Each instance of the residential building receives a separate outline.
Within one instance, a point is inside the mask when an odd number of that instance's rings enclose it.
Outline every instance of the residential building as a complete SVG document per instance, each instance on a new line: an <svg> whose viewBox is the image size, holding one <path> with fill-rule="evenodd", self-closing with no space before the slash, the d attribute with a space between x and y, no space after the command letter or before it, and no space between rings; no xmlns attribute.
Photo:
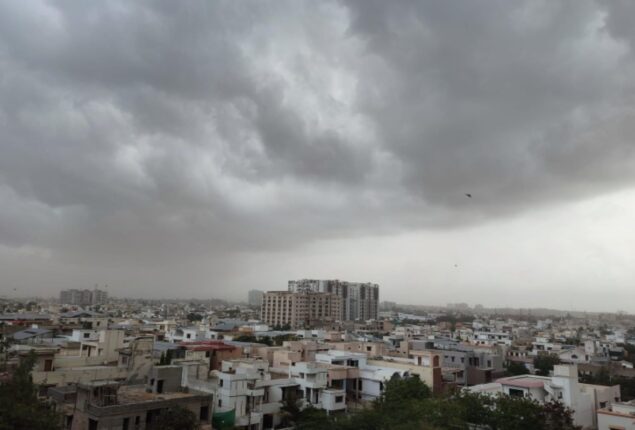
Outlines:
<svg viewBox="0 0 635 430"><path fill-rule="evenodd" d="M323 280L303 279L301 280L292 280L288 282L288 290L291 292L318 292L335 294L342 299L341 308L342 320L351 321L361 320L362 321L377 319L378 315L379 297L379 285L371 283L364 283L335 280Z"/></svg>
<svg viewBox="0 0 635 430"><path fill-rule="evenodd" d="M615 402L608 406L597 411L597 426L598 430L635 430L635 404L632 400L631 402Z"/></svg>
<svg viewBox="0 0 635 430"><path fill-rule="evenodd" d="M621 397L619 385L611 386L604 386L579 383L577 365L558 365L554 366L553 376L547 377L532 375L526 375L514 376L500 379L493 383L477 385L466 389L475 392L493 394L501 393L512 396L526 397L534 399L541 403L545 403L552 400L559 401L573 410L574 423L585 428L597 428L597 411L603 409L614 403L619 402Z"/></svg>
<svg viewBox="0 0 635 430"><path fill-rule="evenodd" d="M83 290L75 289L62 290L60 293L60 304L81 306L102 305L106 303L108 299L108 294L106 291L95 288L94 290L84 289Z"/></svg>
<svg viewBox="0 0 635 430"><path fill-rule="evenodd" d="M177 406L183 407L194 413L200 419L201 429L210 430L213 404L212 395L192 390L186 392L180 391L180 372L174 377L175 381L169 381L158 390L156 385L126 385L113 381L93 381L79 384L74 387L67 386L49 389L49 395L56 407L65 414L65 425L72 430L115 430L130 429L147 430L155 428L165 410ZM168 384L172 390L167 389Z"/></svg>
<svg viewBox="0 0 635 430"><path fill-rule="evenodd" d="M278 291L274 291L265 293L261 310L261 319L267 324L271 326L283 326L287 325L293 328L305 328L317 323L330 322L341 320L341 300L339 296L329 293L306 291L300 292Z"/></svg>
<svg viewBox="0 0 635 430"><path fill-rule="evenodd" d="M264 291L258 290L250 290L248 293L248 302L249 306L253 306L258 307L262 305L262 300L264 295Z"/></svg>

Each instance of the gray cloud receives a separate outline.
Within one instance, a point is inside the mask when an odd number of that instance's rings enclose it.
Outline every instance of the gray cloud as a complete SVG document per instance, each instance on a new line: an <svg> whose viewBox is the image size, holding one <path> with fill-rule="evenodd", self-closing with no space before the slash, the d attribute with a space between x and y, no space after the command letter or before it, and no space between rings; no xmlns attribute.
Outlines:
<svg viewBox="0 0 635 430"><path fill-rule="evenodd" d="M88 265L98 272L112 266L140 280L136 267L152 267L159 272L197 260L218 268L238 265L244 253L277 253L323 239L475 225L630 187L635 181L633 133L634 116L632 3L628 2L492 2L488 7L472 2L349 1L337 2L151 2L0 2L0 245L6 254L35 248L48 256L50 265ZM0 265L9 271L13 256Z"/></svg>

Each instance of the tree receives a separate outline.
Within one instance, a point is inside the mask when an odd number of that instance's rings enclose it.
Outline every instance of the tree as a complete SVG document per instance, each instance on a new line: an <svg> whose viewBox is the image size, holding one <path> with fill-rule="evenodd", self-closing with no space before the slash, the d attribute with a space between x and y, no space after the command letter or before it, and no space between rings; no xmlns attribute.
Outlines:
<svg viewBox="0 0 635 430"><path fill-rule="evenodd" d="M431 391L428 386L417 377L407 376L403 378L398 375L400 374L396 374L385 384L385 389L380 400L387 406L392 407L392 406L399 407L404 401L425 399L431 397Z"/></svg>
<svg viewBox="0 0 635 430"><path fill-rule="evenodd" d="M331 420L324 410L318 409L312 406L309 406L299 412L296 418L296 423L295 430L322 430L330 427L332 424Z"/></svg>
<svg viewBox="0 0 635 430"><path fill-rule="evenodd" d="M522 363L513 361L509 361L507 365L505 371L506 375L509 376L521 375L528 374L529 372L525 365Z"/></svg>
<svg viewBox="0 0 635 430"><path fill-rule="evenodd" d="M203 316L197 313L191 312L187 314L187 318L190 322L201 321L203 318Z"/></svg>
<svg viewBox="0 0 635 430"><path fill-rule="evenodd" d="M573 411L559 402L553 400L543 405L542 404L541 417L544 430L555 430L568 429L570 430L579 429L579 427L575 426L573 422Z"/></svg>
<svg viewBox="0 0 635 430"><path fill-rule="evenodd" d="M274 346L282 346L284 341L291 341L298 340L298 336L291 334L284 334L286 335L282 335L274 336L272 340Z"/></svg>
<svg viewBox="0 0 635 430"><path fill-rule="evenodd" d="M536 374L542 376L548 376L553 369L555 364L560 364L560 360L558 356L554 354L550 354L546 355L539 355L534 358L534 366L536 370Z"/></svg>
<svg viewBox="0 0 635 430"><path fill-rule="evenodd" d="M269 346L273 346L273 342L271 338L269 336L265 336L257 337L253 335L241 335L234 338L232 339L235 341L242 342L259 343L264 344Z"/></svg>
<svg viewBox="0 0 635 430"><path fill-rule="evenodd" d="M23 360L13 374L10 380L5 383L0 384L0 430L60 430L62 419L50 405L38 399L36 385L32 382L31 371L35 363L35 355L32 350L30 355Z"/></svg>
<svg viewBox="0 0 635 430"><path fill-rule="evenodd" d="M541 413L541 405L536 401L527 397L516 397L504 395L500 395L496 397L492 410L491 419L487 424L494 430L531 429L544 429L543 424L543 417Z"/></svg>
<svg viewBox="0 0 635 430"><path fill-rule="evenodd" d="M177 405L163 410L160 413L156 428L158 430L198 430L200 427L198 417L191 411L181 406Z"/></svg>
<svg viewBox="0 0 635 430"><path fill-rule="evenodd" d="M160 358L159 365L170 365L173 358L173 350L169 348L166 352L162 352Z"/></svg>
<svg viewBox="0 0 635 430"><path fill-rule="evenodd" d="M280 409L282 415L282 419L283 423L289 426L297 425L301 417L301 410L302 404L301 400L295 390L291 390L286 393L283 399L281 408Z"/></svg>

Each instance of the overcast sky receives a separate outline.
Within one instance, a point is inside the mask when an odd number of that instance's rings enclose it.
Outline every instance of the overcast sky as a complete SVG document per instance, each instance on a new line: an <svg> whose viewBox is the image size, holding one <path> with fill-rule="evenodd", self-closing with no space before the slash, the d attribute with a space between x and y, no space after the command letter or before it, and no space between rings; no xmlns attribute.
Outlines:
<svg viewBox="0 0 635 430"><path fill-rule="evenodd" d="M288 279L310 277L379 282L382 300L423 304L463 302L493 306L635 311L635 2L627 1L252 1L0 1L0 295L57 295L60 289L108 284L111 295L141 297L245 298L248 289L284 289Z"/></svg>

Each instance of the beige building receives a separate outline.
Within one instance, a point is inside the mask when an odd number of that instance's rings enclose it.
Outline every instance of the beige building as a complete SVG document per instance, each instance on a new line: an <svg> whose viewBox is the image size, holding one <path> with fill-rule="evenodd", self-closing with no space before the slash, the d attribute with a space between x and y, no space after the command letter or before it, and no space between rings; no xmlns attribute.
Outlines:
<svg viewBox="0 0 635 430"><path fill-rule="evenodd" d="M274 291L265 293L263 300L261 311L262 312L261 319L270 326L281 326L288 325L292 328L299 328L308 327L315 323L337 321L341 320L341 298L334 294L329 293L301 292L296 293L287 291Z"/></svg>

